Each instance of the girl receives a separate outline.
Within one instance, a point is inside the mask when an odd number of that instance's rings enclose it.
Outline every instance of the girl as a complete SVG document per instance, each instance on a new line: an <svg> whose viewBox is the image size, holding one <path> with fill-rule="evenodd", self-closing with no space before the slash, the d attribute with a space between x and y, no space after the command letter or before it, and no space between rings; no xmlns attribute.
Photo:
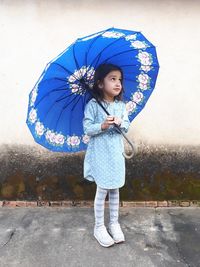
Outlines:
<svg viewBox="0 0 200 267"><path fill-rule="evenodd" d="M124 132L127 132L130 124L126 110L125 104L122 100L123 85L123 72L118 66L111 64L102 64L95 70L93 92L95 97L88 102L85 108L83 123L84 133L91 137L90 138L84 160L84 178L90 181L94 181L97 185L94 203L95 224L94 229L94 236L101 245L105 247L109 247L115 243L120 243L125 241L124 235L118 222L119 210L119 189L125 184L125 160L122 154L124 151L124 146L122 136L116 129L113 124L118 124ZM104 212L105 200L108 193L109 197L110 222L107 230L104 224ZM97 102L97 98L112 116L108 116L102 108Z"/></svg>

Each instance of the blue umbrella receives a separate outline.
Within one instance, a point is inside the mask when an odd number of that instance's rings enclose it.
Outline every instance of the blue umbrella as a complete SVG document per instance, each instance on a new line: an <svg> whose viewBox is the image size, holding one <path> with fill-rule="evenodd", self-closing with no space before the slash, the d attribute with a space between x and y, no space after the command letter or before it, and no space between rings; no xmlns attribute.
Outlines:
<svg viewBox="0 0 200 267"><path fill-rule="evenodd" d="M155 46L145 38L141 32L114 28L110 28L103 31L78 39L54 59L46 65L46 67L30 93L29 98L28 110L26 122L36 142L52 151L63 152L76 152L86 150L90 138L84 134L82 122L84 115L84 108L88 101L93 97L92 94L93 79L95 70L100 64L107 63L111 63L119 66L123 70L124 76L124 85L125 91L123 95L124 102L125 100L130 122L136 117L144 107L152 92L155 87L159 66Z"/></svg>

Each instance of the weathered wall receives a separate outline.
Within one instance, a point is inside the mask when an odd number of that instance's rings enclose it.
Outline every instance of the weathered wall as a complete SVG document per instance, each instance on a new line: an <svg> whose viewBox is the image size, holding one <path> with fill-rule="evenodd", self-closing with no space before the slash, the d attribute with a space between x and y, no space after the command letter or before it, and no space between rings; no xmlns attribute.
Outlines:
<svg viewBox="0 0 200 267"><path fill-rule="evenodd" d="M196 0L191 1L183 0L140 0L136 1L128 0L123 1L119 0L111 1L82 0L70 1L58 0L54 1L40 0L36 1L28 0L6 1L0 0L0 32L1 36L0 49L1 62L0 67L0 109L1 113L0 144L24 144L33 145L34 141L25 123L26 119L28 102L28 95L48 62L54 58L78 37L84 36L113 26L141 31L157 47L160 69L155 89L144 109L131 125L130 136L136 140L153 144L188 145L199 145L200 127L199 119L200 107L198 103L200 97L199 82L200 56L199 50L200 44L200 1Z"/></svg>
<svg viewBox="0 0 200 267"><path fill-rule="evenodd" d="M83 165L84 153L80 153L68 155L63 153L55 153L29 146L7 146L1 146L0 171L0 200L93 200L96 187L94 183L87 183L83 178ZM160 146L144 147L141 145L136 155L130 160L126 161L126 185L120 190L121 200L200 200L200 147L174 147Z"/></svg>
<svg viewBox="0 0 200 267"><path fill-rule="evenodd" d="M127 170L126 185L121 191L121 197L128 200L175 199L200 199L200 172L199 167L200 139L199 106L200 92L199 88L200 80L199 72L200 66L200 1L175 0L141 0L136 1L128 0L103 1L87 0L68 1L60 0L54 1L40 0L36 1L28 0L9 1L0 0L0 56L1 60L0 69L0 110L1 114L0 139L0 199L93 199L95 188L94 184L84 184L82 180L82 173L83 153L71 155L49 152L35 144L26 124L26 120L28 101L28 95L47 63L56 56L78 37L84 36L112 26L140 31L157 47L160 68L156 87L145 108L136 119L132 122L129 133L129 137L135 140L139 148L138 154L131 160L127 162Z"/></svg>

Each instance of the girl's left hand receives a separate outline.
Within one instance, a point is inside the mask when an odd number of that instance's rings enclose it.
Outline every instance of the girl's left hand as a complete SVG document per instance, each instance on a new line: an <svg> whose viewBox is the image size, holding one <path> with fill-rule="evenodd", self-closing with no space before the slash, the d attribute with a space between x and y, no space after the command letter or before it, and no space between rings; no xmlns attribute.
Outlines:
<svg viewBox="0 0 200 267"><path fill-rule="evenodd" d="M113 123L118 124L116 125L120 126L122 122L122 119L117 117L114 117Z"/></svg>

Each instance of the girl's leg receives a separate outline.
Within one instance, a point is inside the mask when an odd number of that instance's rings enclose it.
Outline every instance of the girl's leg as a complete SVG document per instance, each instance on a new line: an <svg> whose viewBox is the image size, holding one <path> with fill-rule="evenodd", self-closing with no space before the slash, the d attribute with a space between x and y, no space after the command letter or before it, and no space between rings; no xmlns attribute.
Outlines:
<svg viewBox="0 0 200 267"><path fill-rule="evenodd" d="M109 192L109 202L110 218L110 224L114 224L118 223L119 211L119 188L115 189L110 189Z"/></svg>
<svg viewBox="0 0 200 267"><path fill-rule="evenodd" d="M108 229L115 243L120 243L125 241L125 238L120 225L118 222L119 212L119 188L115 189L110 189L109 192L109 201L110 217L110 221Z"/></svg>
<svg viewBox="0 0 200 267"><path fill-rule="evenodd" d="M108 233L106 228L104 224L104 214L105 200L108 190L106 189L101 188L97 186L95 198L94 203L95 222L94 232L94 236L101 245L105 247L109 247L113 245L114 243L114 241Z"/></svg>
<svg viewBox="0 0 200 267"><path fill-rule="evenodd" d="M108 190L106 189L101 188L97 186L96 191L96 193L94 203L95 222L95 227L99 227L103 225L104 225L104 213L105 199L107 195Z"/></svg>

